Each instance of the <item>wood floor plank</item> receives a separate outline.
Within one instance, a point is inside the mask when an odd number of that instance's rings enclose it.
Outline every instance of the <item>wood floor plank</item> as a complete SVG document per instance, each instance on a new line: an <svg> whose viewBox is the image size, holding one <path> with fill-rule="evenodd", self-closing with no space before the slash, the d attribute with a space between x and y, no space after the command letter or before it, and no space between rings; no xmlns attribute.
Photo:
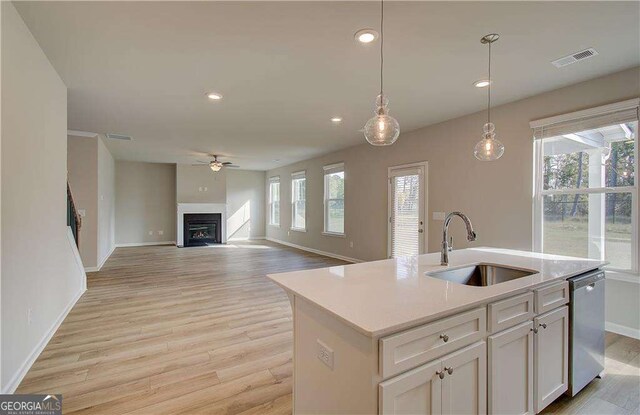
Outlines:
<svg viewBox="0 0 640 415"><path fill-rule="evenodd" d="M179 249L171 246L118 248L99 273L88 274L88 290L76 305L20 384L17 393L62 393L65 414L242 414L290 414L292 406L292 317L288 298L282 290L264 276L270 273L339 265L341 261L261 241L230 244L224 247ZM574 398L562 397L545 409L544 414L632 414L640 411L640 341L611 333L606 333L606 376L593 382Z"/></svg>
<svg viewBox="0 0 640 415"><path fill-rule="evenodd" d="M224 247L179 249L171 246L118 248L100 272L88 274L88 290L70 313L18 388L18 393L62 393L65 413L84 414L240 413L291 413L292 337L292 316L288 298L282 290L265 277L266 273L340 265L345 262L265 242L241 242Z"/></svg>

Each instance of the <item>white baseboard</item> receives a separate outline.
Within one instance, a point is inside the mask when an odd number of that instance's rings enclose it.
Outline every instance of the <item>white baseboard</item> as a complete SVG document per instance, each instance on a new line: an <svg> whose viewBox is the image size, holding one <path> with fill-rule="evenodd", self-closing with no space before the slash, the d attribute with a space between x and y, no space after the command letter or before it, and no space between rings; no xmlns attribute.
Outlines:
<svg viewBox="0 0 640 415"><path fill-rule="evenodd" d="M133 247L148 246L169 245L176 245L176 241L161 241L159 242L153 242L131 243L126 243L116 244L115 246L116 248L125 247Z"/></svg>
<svg viewBox="0 0 640 415"><path fill-rule="evenodd" d="M611 332L640 340L640 330L610 322L605 322L605 330Z"/></svg>
<svg viewBox="0 0 640 415"><path fill-rule="evenodd" d="M257 237L235 237L229 238L227 242L240 241L260 240L263 240L268 239L264 236L259 236Z"/></svg>
<svg viewBox="0 0 640 415"><path fill-rule="evenodd" d="M347 262L356 263L365 262L362 260L358 259L344 256L303 246L284 241L269 237L266 237L266 240L294 248L313 253L320 255L342 260Z"/></svg>
<svg viewBox="0 0 640 415"><path fill-rule="evenodd" d="M104 264L109 258L113 253L116 248L116 247L115 243L111 248L109 252L99 263L97 267L85 267L85 272L96 272L100 271Z"/></svg>
<svg viewBox="0 0 640 415"><path fill-rule="evenodd" d="M53 336L71 310L87 289L83 289L76 295L58 317L52 326L30 354L18 371L5 386L2 391L3 394L13 394L22 380L28 372L31 367Z"/></svg>

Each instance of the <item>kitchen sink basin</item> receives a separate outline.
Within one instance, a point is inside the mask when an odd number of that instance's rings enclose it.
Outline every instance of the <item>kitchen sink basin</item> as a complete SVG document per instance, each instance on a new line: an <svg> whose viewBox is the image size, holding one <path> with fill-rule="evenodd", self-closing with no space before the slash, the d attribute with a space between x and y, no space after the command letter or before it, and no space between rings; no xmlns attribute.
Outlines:
<svg viewBox="0 0 640 415"><path fill-rule="evenodd" d="M538 272L533 270L513 268L499 265L481 263L462 267L431 272L426 273L427 276L470 286L485 286L494 285L535 274Z"/></svg>

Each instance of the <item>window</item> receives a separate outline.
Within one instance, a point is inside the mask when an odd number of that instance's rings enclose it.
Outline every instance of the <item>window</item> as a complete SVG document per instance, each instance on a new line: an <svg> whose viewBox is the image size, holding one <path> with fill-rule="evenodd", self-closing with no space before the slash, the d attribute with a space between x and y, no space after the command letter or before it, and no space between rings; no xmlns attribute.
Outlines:
<svg viewBox="0 0 640 415"><path fill-rule="evenodd" d="M638 99L530 123L534 128L535 180L534 211L534 246L536 250L546 253L592 258L608 261L610 269L626 272L638 273L638 185L636 177L638 165Z"/></svg>
<svg viewBox="0 0 640 415"><path fill-rule="evenodd" d="M291 187L292 203L292 216L291 229L294 230L304 231L306 228L306 182L305 171L292 173Z"/></svg>
<svg viewBox="0 0 640 415"><path fill-rule="evenodd" d="M273 177L269 179L269 225L276 226L280 225L280 177Z"/></svg>
<svg viewBox="0 0 640 415"><path fill-rule="evenodd" d="M324 234L344 236L344 182L345 176L343 163L331 165L324 167Z"/></svg>

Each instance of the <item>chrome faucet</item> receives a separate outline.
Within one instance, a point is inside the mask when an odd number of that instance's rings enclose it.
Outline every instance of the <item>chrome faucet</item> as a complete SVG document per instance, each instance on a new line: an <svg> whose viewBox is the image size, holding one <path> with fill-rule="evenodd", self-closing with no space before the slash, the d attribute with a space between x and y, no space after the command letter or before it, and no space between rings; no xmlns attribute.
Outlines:
<svg viewBox="0 0 640 415"><path fill-rule="evenodd" d="M472 225L468 217L464 214L460 212L455 211L448 214L444 222L443 231L443 237L441 253L441 265L449 266L448 253L453 249L452 240L449 244L448 237L448 228L450 223L454 216L460 217L464 222L466 227L467 233L467 238L469 242L476 240L476 234L473 229Z"/></svg>

